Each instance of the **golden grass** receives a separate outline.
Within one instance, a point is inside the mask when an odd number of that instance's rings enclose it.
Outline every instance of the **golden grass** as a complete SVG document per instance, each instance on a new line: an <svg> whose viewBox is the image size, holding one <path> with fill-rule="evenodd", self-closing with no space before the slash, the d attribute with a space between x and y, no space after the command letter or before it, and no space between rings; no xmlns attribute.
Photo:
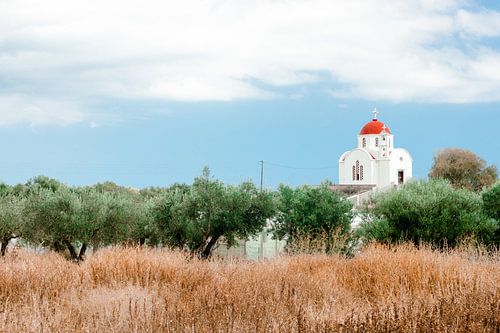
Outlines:
<svg viewBox="0 0 500 333"><path fill-rule="evenodd" d="M198 261L176 252L156 249L115 248L100 250L78 266L53 253L39 254L17 249L0 260L0 332L374 332L500 332L500 255L474 255L460 251L441 253L426 249L418 250L410 246L392 247L372 246L350 259L337 256L297 255L258 263L233 260Z"/></svg>

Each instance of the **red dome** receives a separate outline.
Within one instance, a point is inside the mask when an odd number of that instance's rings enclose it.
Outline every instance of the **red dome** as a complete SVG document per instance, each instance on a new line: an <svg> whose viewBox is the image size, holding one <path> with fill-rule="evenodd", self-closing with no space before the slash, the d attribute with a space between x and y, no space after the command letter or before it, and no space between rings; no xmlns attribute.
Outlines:
<svg viewBox="0 0 500 333"><path fill-rule="evenodd" d="M382 132L383 128L385 125L381 122L376 119L373 119L373 120L366 124L361 130L359 134L362 135L375 134L379 134ZM385 127L385 131L390 134L390 129L387 127Z"/></svg>

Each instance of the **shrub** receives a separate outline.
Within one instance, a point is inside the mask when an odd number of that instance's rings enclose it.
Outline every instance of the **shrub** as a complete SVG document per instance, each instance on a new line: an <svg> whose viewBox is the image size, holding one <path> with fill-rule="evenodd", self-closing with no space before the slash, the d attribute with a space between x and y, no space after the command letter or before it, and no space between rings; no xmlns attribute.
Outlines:
<svg viewBox="0 0 500 333"><path fill-rule="evenodd" d="M494 244L494 235L499 226L497 221L483 214L481 197L471 191L454 189L449 182L442 180L423 181L407 183L398 189L375 196L371 203L359 232L361 236L369 240L375 240L385 243L391 243L403 241L410 241L416 244L423 242L430 243L441 248L447 246L454 247L463 237L474 237L479 241L485 244Z"/></svg>
<svg viewBox="0 0 500 333"><path fill-rule="evenodd" d="M315 187L309 186L305 186L294 188L287 186L281 185L278 190L279 202L279 213L276 219L274 227L274 233L277 238L282 239L286 238L288 241L288 248L296 248L298 243L302 244L309 243L315 239L322 240L322 247L326 253L338 251L338 239L344 239L344 243L347 244L344 236L348 234L350 230L352 204L337 192L331 190L330 186L326 182L320 186Z"/></svg>
<svg viewBox="0 0 500 333"><path fill-rule="evenodd" d="M485 213L489 216L495 219L500 221L500 182L497 182L496 184L482 193L482 198L483 200Z"/></svg>
<svg viewBox="0 0 500 333"><path fill-rule="evenodd" d="M483 204L485 213L492 218L496 220L499 225L500 223L500 182L497 182L495 185L482 193ZM498 245L500 244L500 228L497 228L495 236L495 244Z"/></svg>

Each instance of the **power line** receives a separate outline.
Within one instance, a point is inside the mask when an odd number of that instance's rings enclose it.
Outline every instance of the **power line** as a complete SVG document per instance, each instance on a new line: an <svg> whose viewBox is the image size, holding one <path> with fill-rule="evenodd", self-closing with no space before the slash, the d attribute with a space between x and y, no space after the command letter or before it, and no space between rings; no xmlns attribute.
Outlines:
<svg viewBox="0 0 500 333"><path fill-rule="evenodd" d="M300 167L292 166L276 163L266 161L266 164L273 166L289 169L300 170L319 170L332 169L337 168L337 166L333 166L313 167Z"/></svg>

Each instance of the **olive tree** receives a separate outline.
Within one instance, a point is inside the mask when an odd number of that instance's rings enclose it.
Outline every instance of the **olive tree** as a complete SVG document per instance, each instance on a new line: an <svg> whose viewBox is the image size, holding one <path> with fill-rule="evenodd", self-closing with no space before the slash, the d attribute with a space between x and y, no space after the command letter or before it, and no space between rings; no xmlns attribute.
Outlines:
<svg viewBox="0 0 500 333"><path fill-rule="evenodd" d="M187 221L185 214L185 202L191 190L190 186L184 185L174 184L153 199L151 208L152 224L154 229L152 243L162 243L173 248L186 249L187 244L195 233L195 226Z"/></svg>
<svg viewBox="0 0 500 333"><path fill-rule="evenodd" d="M32 178L28 180L24 187L25 187L26 191L28 192L35 191L40 188L52 191L53 192L57 191L57 190L66 187L62 183L55 179L47 177L47 176L40 175Z"/></svg>
<svg viewBox="0 0 500 333"><path fill-rule="evenodd" d="M203 258L209 258L215 246L220 239L224 238L230 246L235 244L236 238L244 239L260 231L266 225L266 220L274 214L274 203L272 194L268 192L259 192L253 183L246 182L238 186L224 185L221 181L211 179L208 169L205 169L203 175L196 178L191 186L183 185L176 185L164 193L156 202L152 209L154 223L163 242L170 246L188 249Z"/></svg>
<svg viewBox="0 0 500 333"><path fill-rule="evenodd" d="M483 204L485 213L492 218L496 220L500 226L500 182L497 182L496 184L482 193ZM500 247L500 228L497 228L495 236L495 244Z"/></svg>
<svg viewBox="0 0 500 333"><path fill-rule="evenodd" d="M340 250L334 246L335 237L347 235L350 230L352 203L339 193L332 190L328 183L324 183L319 186L303 186L295 188L283 185L278 188L278 196L279 200L278 207L279 212L275 221L274 230L275 235L280 239L286 238L289 244L299 241L305 236L312 238L322 237L326 238L325 251Z"/></svg>
<svg viewBox="0 0 500 333"><path fill-rule="evenodd" d="M149 207L144 199L137 193L122 191L103 191L99 187L83 188L79 191L81 196L82 206L81 216L89 227L90 232L87 237L84 246L86 247L87 243L91 243L94 248L107 245L128 242L132 241L142 245L149 235L148 230L150 224L149 213Z"/></svg>
<svg viewBox="0 0 500 333"><path fill-rule="evenodd" d="M0 252L3 257L5 255L8 245L11 240L20 236L22 228L22 213L24 201L23 199L15 195L8 193L0 195Z"/></svg>
<svg viewBox="0 0 500 333"><path fill-rule="evenodd" d="M85 219L81 218L81 201L79 195L70 189L65 187L61 187L54 191L44 188L40 188L32 192L27 200L24 211L26 220L23 230L23 236L28 242L52 247L55 250L60 252L67 248L72 259L76 260L80 258L80 254L76 247L84 243L90 232L90 226Z"/></svg>
<svg viewBox="0 0 500 333"><path fill-rule="evenodd" d="M497 182L496 184L482 193L482 197L485 211L490 217L494 218L500 222L500 182Z"/></svg>
<svg viewBox="0 0 500 333"><path fill-rule="evenodd" d="M416 244L423 242L432 244L437 247L454 246L464 237L474 237L485 244L491 244L495 233L499 226L497 221L488 217L483 213L481 196L468 190L454 189L448 181L440 180L427 181L411 182L389 192L379 194L372 198L367 209L364 222L359 231L365 239L388 243L395 243L403 241L410 241Z"/></svg>

